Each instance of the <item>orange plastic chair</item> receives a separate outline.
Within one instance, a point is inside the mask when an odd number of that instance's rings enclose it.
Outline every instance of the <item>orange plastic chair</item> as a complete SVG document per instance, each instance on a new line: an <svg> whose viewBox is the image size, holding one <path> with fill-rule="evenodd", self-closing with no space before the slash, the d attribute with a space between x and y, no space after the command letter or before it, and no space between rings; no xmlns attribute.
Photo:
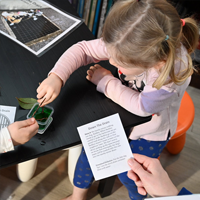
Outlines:
<svg viewBox="0 0 200 200"><path fill-rule="evenodd" d="M185 92L181 102L180 108L178 114L178 123L176 132L173 136L169 141L166 146L168 151L172 154L177 154L181 152L184 147L186 139L186 131L189 129L193 122L195 114L195 110L193 102L191 98L187 92Z"/></svg>

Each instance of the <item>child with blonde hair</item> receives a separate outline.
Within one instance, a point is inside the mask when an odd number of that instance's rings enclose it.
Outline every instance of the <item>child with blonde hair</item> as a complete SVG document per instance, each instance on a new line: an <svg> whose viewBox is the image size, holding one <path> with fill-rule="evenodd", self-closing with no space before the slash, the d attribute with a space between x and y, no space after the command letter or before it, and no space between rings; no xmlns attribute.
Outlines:
<svg viewBox="0 0 200 200"><path fill-rule="evenodd" d="M96 64L88 69L86 78L97 86L97 90L103 93L109 98L127 110L139 116L146 116L153 115L150 122L133 127L129 136L132 152L145 155L154 158L158 157L170 138L174 135L177 125L178 112L183 95L190 82L193 71L192 61L190 55L196 47L198 42L198 29L195 21L191 18L180 19L179 15L173 6L165 0L122 0L115 3L106 19L103 30L102 38L89 41L83 41L74 45L63 54L49 74L48 78L43 81L37 90L38 93L37 98L46 97L44 105L53 101L58 95L62 87L73 72L81 66L91 63L97 63L103 60L107 60L118 69L119 78L114 77L111 72ZM76 167L74 178L74 187L73 194L65 199L72 200L85 200L88 190L94 179L85 153L83 148ZM130 199L135 199L140 200L146 197L139 194L135 183L127 177L127 172L118 175L121 182L125 185L128 190Z"/></svg>

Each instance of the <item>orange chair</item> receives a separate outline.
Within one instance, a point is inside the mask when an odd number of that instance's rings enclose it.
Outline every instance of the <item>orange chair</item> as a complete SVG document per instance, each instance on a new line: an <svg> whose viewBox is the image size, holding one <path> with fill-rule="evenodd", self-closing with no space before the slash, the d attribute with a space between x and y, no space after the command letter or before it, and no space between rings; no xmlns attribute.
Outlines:
<svg viewBox="0 0 200 200"><path fill-rule="evenodd" d="M185 92L184 96L183 96L178 114L178 123L177 128L175 133L168 143L167 144L167 150L172 154L177 154L181 152L185 144L186 136L186 131L189 129L193 122L195 114L195 110L193 102L191 98L187 92Z"/></svg>

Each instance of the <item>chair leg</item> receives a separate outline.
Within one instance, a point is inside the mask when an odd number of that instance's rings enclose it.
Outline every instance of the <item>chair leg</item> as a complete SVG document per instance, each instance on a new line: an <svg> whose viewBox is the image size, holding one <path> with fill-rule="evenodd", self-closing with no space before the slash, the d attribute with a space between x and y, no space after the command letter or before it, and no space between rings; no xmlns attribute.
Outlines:
<svg viewBox="0 0 200 200"><path fill-rule="evenodd" d="M29 160L25 162L19 163L17 166L17 170L16 168L17 174L17 175L20 181L25 182L29 181L33 176L36 170L38 158L34 158L36 159Z"/></svg>
<svg viewBox="0 0 200 200"><path fill-rule="evenodd" d="M109 177L105 179L100 180L98 188L98 193L100 194L101 198L107 197L108 196L112 194L112 191L116 177L117 176L111 176L113 177Z"/></svg>
<svg viewBox="0 0 200 200"><path fill-rule="evenodd" d="M68 173L69 179L72 185L73 185L73 183L74 173L77 161L80 155L82 149L82 145L77 146L72 148L69 148L68 161Z"/></svg>
<svg viewBox="0 0 200 200"><path fill-rule="evenodd" d="M172 154L177 154L181 152L184 147L186 139L186 133L183 133L182 135L174 139L173 138L168 142L166 146L167 146L167 150Z"/></svg>

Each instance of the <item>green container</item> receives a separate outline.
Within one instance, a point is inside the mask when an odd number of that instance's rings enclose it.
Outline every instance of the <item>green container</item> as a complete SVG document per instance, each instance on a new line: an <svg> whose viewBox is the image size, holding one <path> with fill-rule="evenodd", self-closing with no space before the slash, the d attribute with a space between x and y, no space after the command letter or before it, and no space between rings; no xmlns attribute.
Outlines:
<svg viewBox="0 0 200 200"><path fill-rule="evenodd" d="M53 120L52 116L54 111L53 107L46 105L42 107L41 106L38 110L39 103L35 103L28 114L27 113L27 118L31 118L33 116L36 120L39 126L38 134L39 132L39 134L43 134L49 126ZM36 114L35 112L36 110ZM34 117L33 115L34 113Z"/></svg>

